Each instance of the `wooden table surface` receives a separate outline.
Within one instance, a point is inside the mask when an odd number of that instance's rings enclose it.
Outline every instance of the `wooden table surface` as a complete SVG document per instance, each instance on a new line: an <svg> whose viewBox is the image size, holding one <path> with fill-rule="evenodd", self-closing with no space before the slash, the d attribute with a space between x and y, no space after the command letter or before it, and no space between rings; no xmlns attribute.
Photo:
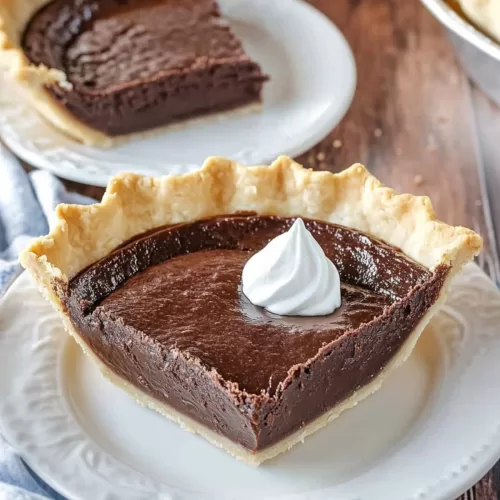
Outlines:
<svg viewBox="0 0 500 500"><path fill-rule="evenodd" d="M439 217L447 222L471 227L483 236L486 245L478 263L499 283L498 235L500 230L500 144L496 148L500 131L500 111L469 82L455 59L452 48L440 26L416 0L309 0L337 24L349 41L356 58L358 70L358 88L352 107L340 125L323 141L299 159L303 164L313 168L338 171L358 161L367 165L382 181L398 190L430 196ZM497 467L461 498L483 500L500 500L500 467ZM66 182L68 188L98 198L104 193L102 189ZM305 30L297 36L313 36Z"/></svg>

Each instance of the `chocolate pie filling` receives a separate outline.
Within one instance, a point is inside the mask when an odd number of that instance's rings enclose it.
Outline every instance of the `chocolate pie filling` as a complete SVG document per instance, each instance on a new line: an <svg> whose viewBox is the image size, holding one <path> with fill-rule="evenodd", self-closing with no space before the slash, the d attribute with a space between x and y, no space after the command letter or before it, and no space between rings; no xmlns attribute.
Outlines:
<svg viewBox="0 0 500 500"><path fill-rule="evenodd" d="M398 250L362 233L340 226L312 220L306 221L306 225L338 269L342 280L342 306L331 315L322 317L285 317L273 315L251 304L241 291L241 272L248 258L275 237L289 229L294 219L246 214L235 216L225 216L156 230L138 237L71 279L65 303L73 323L91 349L112 371L153 397L252 451L260 450L277 442L318 417L376 376L397 352L420 320L436 300L449 270L445 265L431 272L407 258Z"/></svg>
<svg viewBox="0 0 500 500"><path fill-rule="evenodd" d="M221 17L216 3L212 0L54 0L34 15L24 33L23 48L31 62L64 71L74 89L68 90L56 85L50 86L49 91L55 99L83 122L111 136L131 133L167 124L176 120L195 116L208 112L225 110L259 101L263 84L268 78L261 73L260 67L246 55L239 41Z"/></svg>

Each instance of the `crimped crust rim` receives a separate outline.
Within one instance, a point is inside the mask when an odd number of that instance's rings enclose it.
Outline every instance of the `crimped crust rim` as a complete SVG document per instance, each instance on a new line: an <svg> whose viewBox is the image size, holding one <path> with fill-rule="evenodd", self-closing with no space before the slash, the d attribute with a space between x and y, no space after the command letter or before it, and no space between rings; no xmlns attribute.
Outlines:
<svg viewBox="0 0 500 500"><path fill-rule="evenodd" d="M122 174L111 179L101 202L93 205L58 205L56 212L57 222L50 233L35 240L20 256L22 265L40 278L40 272L49 280L57 279L59 283L66 283L82 270L109 254L115 248L139 234L164 225L190 222L214 216L249 210L261 215L300 216L335 223L366 233L399 248L409 257L431 270L444 263L457 270L479 253L482 245L481 237L471 230L458 226L451 226L437 220L429 198L397 193L393 190L384 186L359 163L337 174L308 170L286 156L281 156L269 166L246 167L223 157L209 157L202 168L192 173L154 178L135 174Z"/></svg>

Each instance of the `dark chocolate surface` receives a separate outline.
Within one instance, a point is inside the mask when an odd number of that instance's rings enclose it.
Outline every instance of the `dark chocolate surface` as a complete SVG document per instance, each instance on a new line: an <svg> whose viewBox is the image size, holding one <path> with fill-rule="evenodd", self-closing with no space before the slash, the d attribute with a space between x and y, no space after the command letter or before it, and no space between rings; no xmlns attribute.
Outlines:
<svg viewBox="0 0 500 500"><path fill-rule="evenodd" d="M72 320L84 339L98 356L117 373L141 389L251 450L265 448L319 416L376 376L399 349L420 319L436 300L448 270L443 267L432 273L404 256L396 249L358 232L335 225L307 220L306 225L338 268L342 281L342 307L332 315L318 318L279 317L252 305L240 291L240 276L246 260L270 240L288 229L294 219L248 215L224 217L161 229L133 240L70 281L67 305Z"/></svg>
<svg viewBox="0 0 500 500"><path fill-rule="evenodd" d="M55 0L47 5L32 18L24 33L23 47L31 62L63 70L74 87L70 92L57 86L50 87L52 94L59 102L86 123L111 135L128 133L165 124L173 120L193 116L205 112L226 109L259 100L262 86L266 78L261 72L259 66L246 55L240 43L220 16L216 2L212 0Z"/></svg>
<svg viewBox="0 0 500 500"><path fill-rule="evenodd" d="M346 284L342 288L343 304L333 315L316 318L284 317L271 314L249 302L238 286L244 265L248 259L248 252L233 250L210 250L180 256L148 269L132 278L103 301L94 313L102 317L119 317L126 324L139 331L146 332L151 341L166 346L173 346L200 359L206 366L215 367L223 378L239 384L239 388L255 394L268 389L274 392L279 382L284 380L289 369L299 362L304 362L315 355L323 345L338 338L347 331L354 329L380 315L391 302L388 297ZM141 301L133 300L140 289Z"/></svg>

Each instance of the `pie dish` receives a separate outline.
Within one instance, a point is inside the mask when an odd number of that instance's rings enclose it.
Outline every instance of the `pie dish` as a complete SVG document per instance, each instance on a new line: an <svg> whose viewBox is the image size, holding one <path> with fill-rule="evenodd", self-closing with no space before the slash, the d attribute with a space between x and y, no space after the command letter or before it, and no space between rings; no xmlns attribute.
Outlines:
<svg viewBox="0 0 500 500"><path fill-rule="evenodd" d="M469 2L469 8L465 6L465 0L462 8L460 0L421 0L423 4L429 11L444 27L455 49L458 59L475 84L500 106L500 88L498 84L498 75L500 71L500 54L499 33L495 36L492 31L488 32L488 27L481 27L481 20L474 21L474 16L465 12L471 8L474 9L475 2ZM492 8L498 1L492 2L486 0L480 3L485 5L487 10ZM493 18L489 18L488 24L498 24Z"/></svg>
<svg viewBox="0 0 500 500"><path fill-rule="evenodd" d="M500 41L500 0L450 0L456 3L462 10L469 20L497 41Z"/></svg>
<svg viewBox="0 0 500 500"><path fill-rule="evenodd" d="M201 170L187 175L150 178L126 173L111 181L101 203L91 206L60 205L57 210L58 222L50 234L35 241L20 257L22 265L30 272L46 297L59 312L66 328L107 377L143 404L151 407L248 463L257 464L287 450L378 389L387 375L408 357L423 329L444 299L451 278L481 250L481 238L472 231L437 221L428 198L400 195L382 185L359 163L338 174L308 171L287 157L280 157L270 166L244 167L224 158L208 158ZM241 292L240 279L246 260L270 240L288 229L296 217L303 217L310 232L337 267L342 281L342 306L330 316L306 317L275 316L251 304Z"/></svg>
<svg viewBox="0 0 500 500"><path fill-rule="evenodd" d="M133 136L186 119L197 118L208 113L222 112L259 105L263 84L267 79L256 62L250 59L222 17L215 0L156 0L138 1L103 0L99 2L74 0L0 0L0 66L14 85L49 122L75 139L89 145L106 147Z"/></svg>

